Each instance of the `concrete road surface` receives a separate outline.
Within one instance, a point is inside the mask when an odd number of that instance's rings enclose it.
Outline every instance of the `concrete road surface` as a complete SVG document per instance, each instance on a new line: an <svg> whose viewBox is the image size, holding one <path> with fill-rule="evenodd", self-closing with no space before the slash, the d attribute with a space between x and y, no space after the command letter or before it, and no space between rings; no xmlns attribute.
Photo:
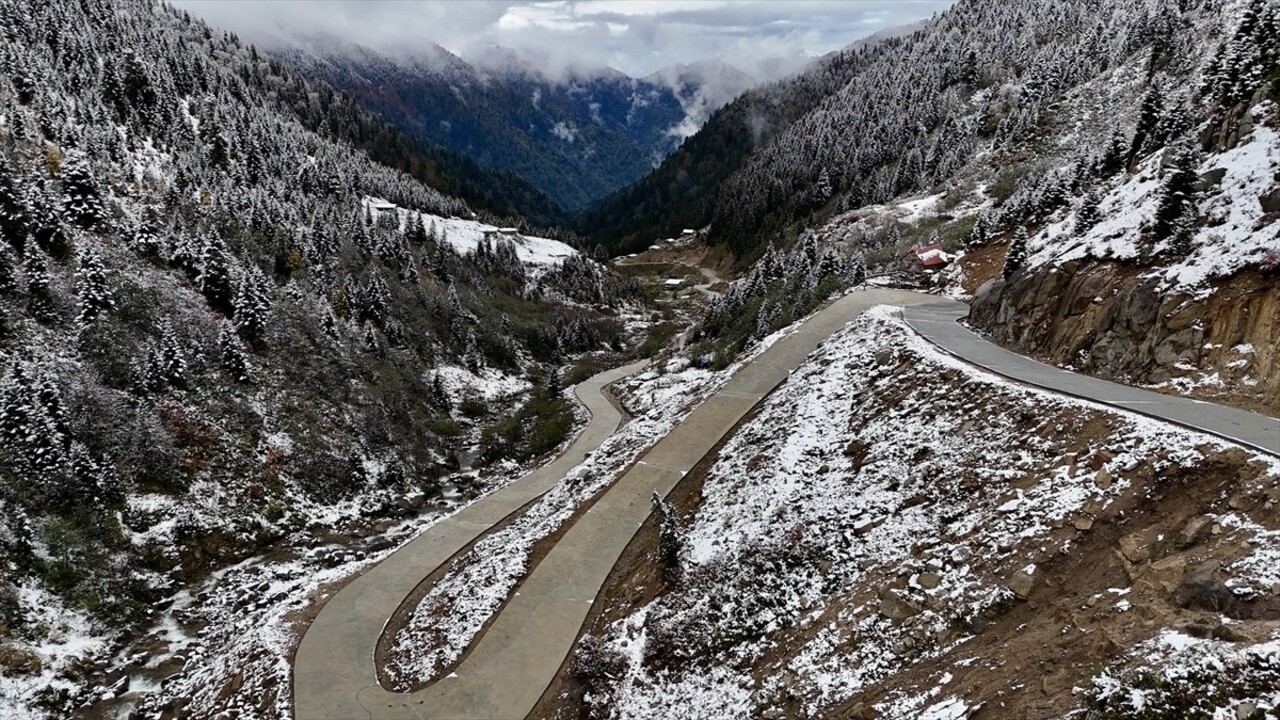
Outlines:
<svg viewBox="0 0 1280 720"><path fill-rule="evenodd" d="M1114 406L1201 431L1275 455L1280 455L1280 420L1270 417L1203 401L1166 395L1081 375L1038 362L1004 349L984 339L957 322L968 314L968 307L960 302L938 299L934 302L904 308L903 317L911 327L924 337L948 352L972 364L1013 379L1057 392Z"/></svg>
<svg viewBox="0 0 1280 720"><path fill-rule="evenodd" d="M992 345L955 322L968 312L963 304L903 290L871 289L853 292L824 309L742 369L624 474L568 531L527 578L454 674L414 694L391 693L378 686L373 656L382 627L418 582L497 522L547 490L617 427L616 411L598 395L601 386L638 369L633 366L595 377L577 391L593 413L593 420L564 457L437 524L344 588L326 604L299 646L294 669L295 712L299 720L523 718L531 711L567 656L598 591L636 530L649 514L651 493L666 494L746 413L802 363L817 345L867 308L883 304L904 306L904 319L927 339L965 360L1020 381L1169 420L1280 455L1280 422L1271 418L1191 400L1170 397L1077 375L1041 364Z"/></svg>
<svg viewBox="0 0 1280 720"><path fill-rule="evenodd" d="M878 289L849 294L822 310L743 368L640 459L568 531L527 578L454 674L416 694L389 693L378 685L373 657L378 639L387 620L420 581L485 530L549 488L581 460L581 452L565 458L482 499L436 525L355 580L329 600L306 633L296 655L294 671L295 716L300 720L353 720L369 718L523 718L532 709L566 657L598 591L620 555L650 511L651 493L666 494L757 402L779 384L824 340L869 307L882 304L901 305L936 301L935 297L906 291ZM616 427L617 418L597 424L596 412L617 412L580 388L579 395L593 412L593 421L578 442L593 449ZM633 369L591 380L599 387Z"/></svg>
<svg viewBox="0 0 1280 720"><path fill-rule="evenodd" d="M438 523L353 581L329 600L305 634L296 655L294 671L295 717L300 718L366 719L370 717L355 698L361 689L377 683L373 661L377 642L392 613L421 580L502 519L549 490L617 429L623 416L602 393L603 387L643 368L644 362L598 374L575 387L575 393L591 413L591 420L565 452L553 462L475 502Z"/></svg>

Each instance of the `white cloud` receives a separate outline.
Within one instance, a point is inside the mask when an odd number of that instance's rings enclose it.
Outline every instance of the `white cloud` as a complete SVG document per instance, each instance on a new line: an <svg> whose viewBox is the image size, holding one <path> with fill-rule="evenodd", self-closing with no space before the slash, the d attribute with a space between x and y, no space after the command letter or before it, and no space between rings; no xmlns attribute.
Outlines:
<svg viewBox="0 0 1280 720"><path fill-rule="evenodd" d="M271 37L323 32L385 51L411 50L427 41L437 43L469 60L480 60L495 44L541 60L545 71L554 75L566 68L614 67L636 77L669 65L719 57L752 72L760 72L759 61L774 57L799 59L827 53L885 28L917 21L949 6L954 0L621 0L464 0L429 2L402 2L398 0L176 0L177 5L207 19L211 24L234 31L255 42L268 42Z"/></svg>

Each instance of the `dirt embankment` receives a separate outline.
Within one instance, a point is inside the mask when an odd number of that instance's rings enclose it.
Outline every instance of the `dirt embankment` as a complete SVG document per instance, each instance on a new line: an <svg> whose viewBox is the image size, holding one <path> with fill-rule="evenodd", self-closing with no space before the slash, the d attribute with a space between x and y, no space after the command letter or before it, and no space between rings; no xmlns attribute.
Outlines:
<svg viewBox="0 0 1280 720"><path fill-rule="evenodd" d="M1011 349L1084 372L1129 383L1159 385L1156 389L1205 398L1273 415L1280 414L1280 281L1274 273L1245 272L1219 284L1207 298L1197 298L1183 293L1163 294L1135 268L1104 262L1087 262L1017 274L1009 282L996 278L979 287L972 304L971 323Z"/></svg>

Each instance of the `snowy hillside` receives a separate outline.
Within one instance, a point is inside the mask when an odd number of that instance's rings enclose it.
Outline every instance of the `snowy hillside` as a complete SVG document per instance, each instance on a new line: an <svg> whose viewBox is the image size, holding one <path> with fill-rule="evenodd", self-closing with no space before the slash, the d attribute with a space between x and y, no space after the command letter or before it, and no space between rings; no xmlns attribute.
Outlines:
<svg viewBox="0 0 1280 720"><path fill-rule="evenodd" d="M1069 208L1029 239L1029 269L1085 259L1145 262L1168 256L1173 261L1150 270L1165 291L1210 292L1212 281L1228 278L1242 270L1267 264L1280 265L1280 228L1272 222L1280 207L1280 197L1267 199L1275 192L1280 171L1280 115L1274 102L1268 101L1249 110L1256 126L1238 147L1211 155L1193 168L1199 178L1213 178L1195 212L1206 220L1187 237L1185 250L1174 248L1175 238L1150 239L1149 234L1163 196L1164 182L1163 166L1169 164L1172 148L1145 160L1134 175L1104 188L1089 211L1098 220L1091 226L1082 221L1079 207Z"/></svg>
<svg viewBox="0 0 1280 720"><path fill-rule="evenodd" d="M450 219L476 216L469 204L422 182L456 183L402 136L323 85L292 75L228 33L216 32L180 10L146 0L0 1L0 718L155 716L185 705L238 705L233 684L252 697L252 718L291 712L280 681L297 638L296 613L314 604L317 589L387 548L385 535L427 523L552 451L575 429L575 406L557 391L561 369L592 353L602 362L617 361L650 318L637 286L553 239L515 238L481 253L484 224ZM421 224L373 217L367 198L378 198L441 226L433 238Z"/></svg>
<svg viewBox="0 0 1280 720"><path fill-rule="evenodd" d="M553 239L524 235L506 228L501 233L498 227L474 220L423 213L396 207L381 198L365 198L364 203L376 219L384 213L395 213L398 225L403 233L412 215L426 228L429 235L449 244L458 253L463 255L475 252L480 243L486 239L509 238L513 243L517 254L521 261L531 266L550 266L561 262L565 259L579 254L575 249L564 243Z"/></svg>
<svg viewBox="0 0 1280 720"><path fill-rule="evenodd" d="M697 495L703 499L684 528L677 582L665 582L658 595L597 629L604 642L585 642L574 671L588 689L582 699L592 716L674 718L811 717L961 718L1001 702L1013 718L1032 705L1061 718L1082 702L1071 690L1115 654L1087 640L1102 635L1135 652L1162 627L1128 622L1141 605L1170 625L1196 617L1195 609L1182 610L1166 587L1177 587L1186 564L1220 558L1225 586L1262 589L1255 607L1268 607L1272 573L1260 564L1280 551L1274 517L1214 498L1221 468L1240 473L1225 492L1249 494L1280 482L1280 462L1152 421L1007 383L942 354L905 327L890 308L869 312L822 346L720 451ZM1181 477L1195 505L1173 510L1162 488ZM1238 624L1239 635L1275 644L1270 623L1259 620ZM1126 578L1108 525L1130 518L1121 547L1132 560ZM1222 527L1211 540L1203 523L1185 517L1203 511ZM1027 657L1060 659L1053 668L1013 660ZM637 595L615 595L614 616ZM1263 708L1277 699L1264 691L1252 696ZM1171 585L1142 585L1153 571ZM1162 509L1149 519L1142 508L1153 501ZM1183 540L1150 546L1156 535ZM1143 563L1167 557L1150 572Z"/></svg>

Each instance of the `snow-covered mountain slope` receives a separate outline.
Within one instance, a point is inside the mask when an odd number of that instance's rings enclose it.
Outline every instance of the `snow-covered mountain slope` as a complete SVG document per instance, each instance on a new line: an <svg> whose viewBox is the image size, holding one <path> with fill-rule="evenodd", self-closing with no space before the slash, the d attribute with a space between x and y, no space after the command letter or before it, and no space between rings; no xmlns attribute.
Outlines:
<svg viewBox="0 0 1280 720"><path fill-rule="evenodd" d="M1198 207L1206 222L1189 233L1185 252L1174 252L1175 238L1146 239L1163 198L1164 167L1170 164L1172 149L1168 148L1141 163L1134 174L1104 185L1096 199L1097 225L1088 226L1079 208L1071 207L1047 222L1028 242L1028 270L1084 260L1109 260L1137 264L1151 263L1151 257L1168 256L1172 261L1155 265L1150 271L1162 292L1212 293L1214 282L1269 262L1280 263L1280 238L1262 203L1276 190L1280 170L1280 132L1269 125L1277 118L1275 102L1268 101L1249 110L1256 126L1239 147L1213 154L1193 167L1197 178L1210 178Z"/></svg>
<svg viewBox="0 0 1280 720"><path fill-rule="evenodd" d="M958 297L975 298L973 322L1020 351L1087 372L1275 413L1280 406L1280 288L1275 280L1280 269L1280 63L1280 6L1273 0L1114 3L1097 8L1019 2L958 4L910 37L853 55L845 82L752 151L732 161L735 134L721 125L764 96L787 104L822 66L788 84L749 92L727 108L653 175L592 212L608 233L624 232L628 243L643 242L645 213L671 213L650 230L672 223L707 228L707 237L755 259L759 241L788 245L811 238L861 260L878 280L940 287ZM1019 28L1016 39L968 49L961 41L1009 28ZM913 250L940 244L948 269L925 268ZM916 112L931 119L905 130L894 125ZM1018 58L1017 71L992 59L1005 53ZM741 309L758 320L770 304ZM1035 25L1056 28L1038 41Z"/></svg>
<svg viewBox="0 0 1280 720"><path fill-rule="evenodd" d="M557 392L559 368L586 353L625 353L630 338L618 312L631 307L633 328L648 320L636 286L550 238L513 239L463 253L422 226L369 211L372 197L454 228L461 246L486 227L467 203L420 181L450 182L406 138L324 86L287 73L235 39L152 0L0 0L0 718L39 718L114 713L155 715L229 691L252 663L270 667L251 717L290 706L279 690L298 619L336 564L355 570L373 532L432 520L484 488L472 466L489 466L486 482L499 482L554 448L575 426L574 406ZM391 156L407 173L375 162Z"/></svg>
<svg viewBox="0 0 1280 720"><path fill-rule="evenodd" d="M724 446L704 472L687 478L672 497L685 510L676 569L658 571L656 530L627 556L605 592L610 600L577 653L571 683L552 717L691 717L1064 717L1101 697L1090 681L1118 702L1115 679L1093 679L1098 669L1162 636L1194 634L1228 621L1236 648L1206 647L1210 655L1250 652L1263 659L1279 638L1269 617L1280 608L1267 562L1280 550L1280 533L1266 500L1280 492L1280 462L1150 420L1008 383L956 361L919 339L888 309L869 312L822 346ZM1241 701L1272 708L1275 690L1221 673L1206 678L1190 700L1207 713L1232 710ZM1188 699L1170 691L1152 706L1179 718ZM1273 654L1253 668L1257 678L1280 670ZM1226 596L1228 620L1205 610Z"/></svg>

